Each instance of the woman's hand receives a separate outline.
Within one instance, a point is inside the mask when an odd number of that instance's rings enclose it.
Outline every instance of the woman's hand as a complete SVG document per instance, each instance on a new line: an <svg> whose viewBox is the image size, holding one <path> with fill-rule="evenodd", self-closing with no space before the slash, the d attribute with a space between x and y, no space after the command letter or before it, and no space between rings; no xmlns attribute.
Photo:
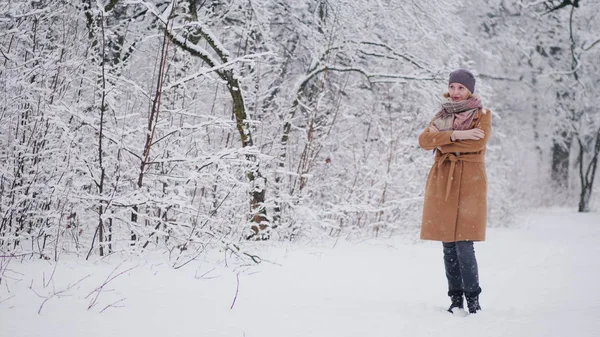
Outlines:
<svg viewBox="0 0 600 337"><path fill-rule="evenodd" d="M473 128L475 129L453 131L452 135L452 139L455 140L478 140L484 138L485 134L483 130L479 128Z"/></svg>
<svg viewBox="0 0 600 337"><path fill-rule="evenodd" d="M428 132L439 132L439 129L434 125L430 125L432 126L429 126L428 130L430 131Z"/></svg>

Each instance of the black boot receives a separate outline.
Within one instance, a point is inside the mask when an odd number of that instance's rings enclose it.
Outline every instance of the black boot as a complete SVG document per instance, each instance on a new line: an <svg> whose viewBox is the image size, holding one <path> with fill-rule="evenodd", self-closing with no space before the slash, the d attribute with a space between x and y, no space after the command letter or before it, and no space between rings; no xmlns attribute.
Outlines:
<svg viewBox="0 0 600 337"><path fill-rule="evenodd" d="M465 292L465 297L467 301L467 304L468 310L470 314L474 314L481 310L481 307L479 301L479 296L481 292L482 291L480 287L475 292L469 293Z"/></svg>
<svg viewBox="0 0 600 337"><path fill-rule="evenodd" d="M481 310L481 307L479 303L478 295L474 295L476 296L466 296L468 310L470 314L474 314Z"/></svg>
<svg viewBox="0 0 600 337"><path fill-rule="evenodd" d="M448 294L449 295L451 300L451 304L448 310L451 313L453 313L452 309L456 308L463 309L464 307L463 296L463 292L459 291L449 291Z"/></svg>

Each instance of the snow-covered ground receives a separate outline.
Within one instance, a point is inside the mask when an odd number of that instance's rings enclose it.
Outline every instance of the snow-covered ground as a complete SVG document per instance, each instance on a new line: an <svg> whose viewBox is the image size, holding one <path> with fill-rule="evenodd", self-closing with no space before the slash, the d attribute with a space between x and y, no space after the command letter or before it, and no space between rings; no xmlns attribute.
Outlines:
<svg viewBox="0 0 600 337"><path fill-rule="evenodd" d="M87 262L64 256L57 265L46 261L11 262L0 290L0 337L49 336L72 337L119 336L225 336L232 337L341 336L482 336L600 336L600 215L547 210L524 215L519 228L496 228L488 230L488 241L476 244L482 288L481 300L483 311L475 315L461 316L444 312L450 301L446 296L441 244L434 242L412 242L406 238L373 239L357 242L279 244L255 248L264 261L256 267L224 267L200 261L175 271L160 257L120 261L115 257L102 261Z"/></svg>

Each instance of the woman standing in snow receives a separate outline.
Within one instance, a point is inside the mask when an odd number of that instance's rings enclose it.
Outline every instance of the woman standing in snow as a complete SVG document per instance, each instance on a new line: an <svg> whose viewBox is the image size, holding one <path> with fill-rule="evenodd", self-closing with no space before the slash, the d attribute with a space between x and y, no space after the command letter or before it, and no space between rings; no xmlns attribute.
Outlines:
<svg viewBox="0 0 600 337"><path fill-rule="evenodd" d="M450 312L455 308L463 309L463 294L466 299L469 312L474 313L481 309L479 302L480 287L477 262L473 242L485 240L487 212L487 179L485 169L485 157L486 145L491 134L491 112L483 108L479 97L474 94L476 80L472 73L464 69L458 69L450 74L448 85L448 92L444 94L444 100L440 110L419 137L419 144L424 150L435 150L435 161L429 173L426 185L421 233L421 239L441 241L443 245L445 270L448 283L448 295L451 299Z"/></svg>

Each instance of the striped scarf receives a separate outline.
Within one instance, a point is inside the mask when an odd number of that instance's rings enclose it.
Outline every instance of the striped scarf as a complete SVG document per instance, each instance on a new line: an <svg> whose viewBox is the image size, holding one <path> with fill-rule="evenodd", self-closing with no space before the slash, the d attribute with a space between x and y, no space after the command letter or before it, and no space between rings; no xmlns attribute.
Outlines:
<svg viewBox="0 0 600 337"><path fill-rule="evenodd" d="M447 100L442 103L441 110L435 115L433 124L437 127L439 131L458 130L466 130L471 124L478 109L482 108L480 97L473 96L468 99L463 101L455 102L451 100ZM454 117L455 114L464 112L469 111L468 117L464 119L460 120Z"/></svg>

